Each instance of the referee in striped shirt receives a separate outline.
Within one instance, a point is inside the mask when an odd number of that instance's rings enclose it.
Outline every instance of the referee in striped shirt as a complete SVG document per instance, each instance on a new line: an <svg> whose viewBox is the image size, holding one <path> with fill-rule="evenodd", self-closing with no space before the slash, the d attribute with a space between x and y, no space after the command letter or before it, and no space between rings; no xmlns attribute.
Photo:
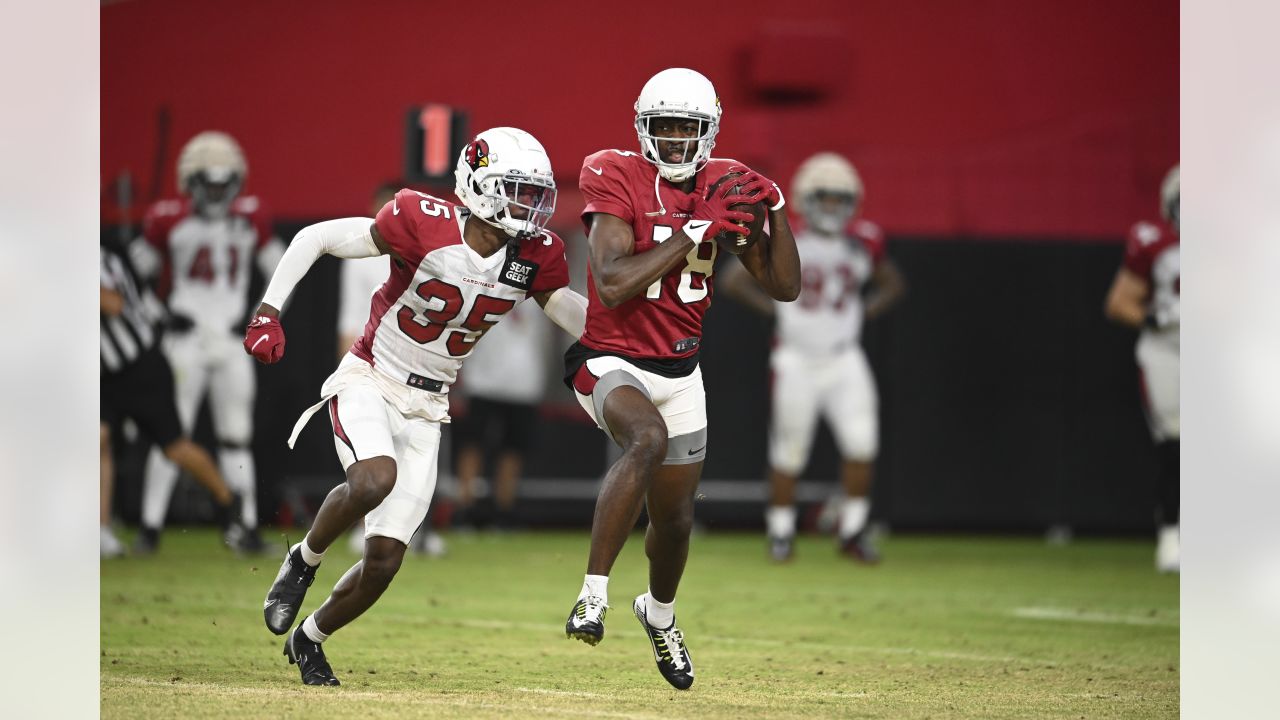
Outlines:
<svg viewBox="0 0 1280 720"><path fill-rule="evenodd" d="M111 490L114 471L111 454L110 427L125 417L131 418L146 436L160 447L166 457L188 472L211 493L217 506L218 519L224 530L224 542L238 550L247 533L239 519L239 498L232 493L208 452L183 434L175 403L173 375L169 363L159 348L161 305L152 293L141 285L126 255L110 243L102 243L101 249L100 300L101 327L100 426L101 481L100 517L102 557L123 555L123 547L110 529Z"/></svg>

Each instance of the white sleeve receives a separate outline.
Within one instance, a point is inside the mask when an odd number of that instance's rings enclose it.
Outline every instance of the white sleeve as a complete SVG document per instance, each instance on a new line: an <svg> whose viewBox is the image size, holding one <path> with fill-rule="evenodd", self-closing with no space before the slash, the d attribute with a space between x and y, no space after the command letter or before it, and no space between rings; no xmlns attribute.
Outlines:
<svg viewBox="0 0 1280 720"><path fill-rule="evenodd" d="M282 307L296 285L322 254L328 254L343 258L373 257L381 254L373 240L370 230L374 220L368 218L346 218L314 224L305 228L298 233L283 254L272 276L262 302L278 309Z"/></svg>
<svg viewBox="0 0 1280 720"><path fill-rule="evenodd" d="M575 338L580 338L584 331L588 304L588 300L584 297L568 287L562 287L553 292L543 307L544 312L548 318Z"/></svg>

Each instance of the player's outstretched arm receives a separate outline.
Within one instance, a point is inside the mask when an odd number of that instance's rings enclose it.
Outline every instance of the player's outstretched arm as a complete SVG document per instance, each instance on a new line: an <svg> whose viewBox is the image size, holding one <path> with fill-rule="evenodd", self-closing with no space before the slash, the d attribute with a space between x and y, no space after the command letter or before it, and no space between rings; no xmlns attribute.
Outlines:
<svg viewBox="0 0 1280 720"><path fill-rule="evenodd" d="M584 331L588 304L588 300L568 287L562 287L557 289L540 292L532 295L541 307L548 318L575 338L580 338Z"/></svg>
<svg viewBox="0 0 1280 720"><path fill-rule="evenodd" d="M1106 317L1115 322L1134 328L1141 328L1146 318L1147 301L1150 291L1150 285L1145 279L1123 267L1117 273L1107 296L1104 310Z"/></svg>
<svg viewBox="0 0 1280 720"><path fill-rule="evenodd" d="M890 258L886 257L877 264L871 278L872 291L867 300L865 314L867 319L872 319L882 314L900 301L905 296L907 289L905 278L896 264Z"/></svg>
<svg viewBox="0 0 1280 720"><path fill-rule="evenodd" d="M389 252L386 244L375 239L377 232L370 218L346 218L311 225L300 231L281 257L270 280L264 297L247 329L244 345L247 352L263 363L274 363L283 356L285 342L283 330L279 322L279 313L296 285L320 256L326 254L349 259L375 256Z"/></svg>

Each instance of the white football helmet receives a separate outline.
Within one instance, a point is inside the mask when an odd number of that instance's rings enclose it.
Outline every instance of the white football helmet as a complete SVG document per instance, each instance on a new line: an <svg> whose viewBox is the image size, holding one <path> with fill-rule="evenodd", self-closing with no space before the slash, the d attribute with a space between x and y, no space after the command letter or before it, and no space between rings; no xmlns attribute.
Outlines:
<svg viewBox="0 0 1280 720"><path fill-rule="evenodd" d="M556 198L555 182L549 157L541 144L530 134L517 128L500 127L484 131L462 150L455 171L455 193L465 206L478 218L502 230L511 238L525 238L541 234L554 213Z"/></svg>
<svg viewBox="0 0 1280 720"><path fill-rule="evenodd" d="M179 190L191 196L196 207L202 214L217 217L227 216L232 202L238 194L247 175L247 163L239 145L230 135L217 131L206 131L198 134L185 144L180 153L177 168Z"/></svg>
<svg viewBox="0 0 1280 720"><path fill-rule="evenodd" d="M806 159L798 169L793 179L791 190L792 197L800 199L802 211L809 227L822 234L833 235L841 233L848 222L856 213L864 194L863 184L854 166L841 155L830 152L820 152Z"/></svg>
<svg viewBox="0 0 1280 720"><path fill-rule="evenodd" d="M1164 218L1179 233L1180 215L1180 194L1179 165L1175 165L1166 175L1162 182L1161 189L1161 213Z"/></svg>
<svg viewBox="0 0 1280 720"><path fill-rule="evenodd" d="M712 84L705 76L693 70L682 68L670 68L655 75L645 84L635 104L635 125L644 158L656 166L661 176L671 182L681 182L690 178L706 164L714 146L722 111L718 97ZM700 122L700 135L688 139L682 160L678 162L669 162L660 156L657 141L671 139L654 136L650 126L652 120L660 117L694 119Z"/></svg>

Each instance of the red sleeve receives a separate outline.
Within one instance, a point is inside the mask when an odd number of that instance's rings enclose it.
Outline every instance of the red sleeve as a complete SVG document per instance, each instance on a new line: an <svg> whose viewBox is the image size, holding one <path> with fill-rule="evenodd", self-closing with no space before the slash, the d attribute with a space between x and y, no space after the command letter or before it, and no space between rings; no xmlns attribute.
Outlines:
<svg viewBox="0 0 1280 720"><path fill-rule="evenodd" d="M590 232L590 220L593 213L602 212L617 216L629 224L634 222L634 212L627 188L628 184L624 166L619 161L623 156L612 150L603 150L587 157L580 172L579 186L585 197L586 203L582 216L586 231Z"/></svg>
<svg viewBox="0 0 1280 720"><path fill-rule="evenodd" d="M1152 265L1155 255L1154 250L1159 247L1162 233L1159 227L1149 222L1138 222L1130 229L1126 242L1123 266L1131 272L1145 279L1150 279Z"/></svg>
<svg viewBox="0 0 1280 720"><path fill-rule="evenodd" d="M244 196L236 199L233 207L236 212L246 217L254 228L256 235L256 241L255 250L260 250L273 238L273 232L270 215L262 201L257 196Z"/></svg>
<svg viewBox="0 0 1280 720"><path fill-rule="evenodd" d="M886 254L886 242L882 228L877 224L868 220L858 219L851 224L851 233L859 239L871 257L873 267L879 266Z"/></svg>
<svg viewBox="0 0 1280 720"><path fill-rule="evenodd" d="M539 269L528 294L534 294L566 287L569 283L569 274L565 246L562 240L553 233L547 232L544 237L544 242L548 237L551 241L549 245L540 245L538 255Z"/></svg>
<svg viewBox="0 0 1280 720"><path fill-rule="evenodd" d="M375 226L384 240L402 259L415 266L420 263L424 255L418 238L417 213L406 212L418 208L420 197L413 190L403 189L379 211L375 220Z"/></svg>

